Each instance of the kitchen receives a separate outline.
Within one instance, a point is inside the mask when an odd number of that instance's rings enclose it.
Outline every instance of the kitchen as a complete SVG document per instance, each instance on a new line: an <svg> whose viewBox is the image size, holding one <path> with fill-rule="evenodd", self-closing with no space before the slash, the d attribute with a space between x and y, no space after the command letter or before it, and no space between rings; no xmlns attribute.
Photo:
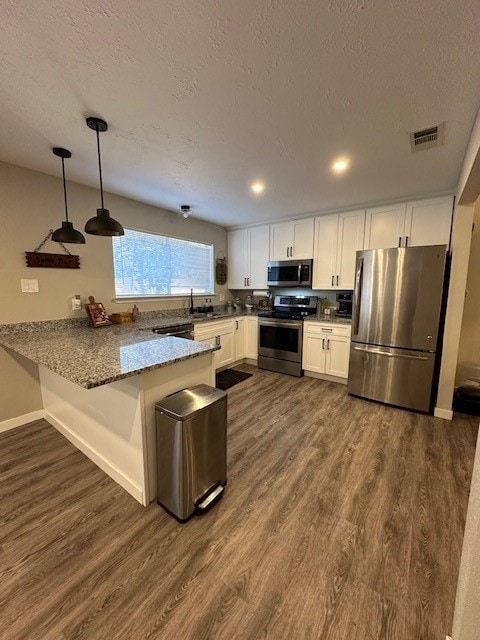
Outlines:
<svg viewBox="0 0 480 640"><path fill-rule="evenodd" d="M21 322L31 322L51 320L62 318L84 318L84 310L74 312L70 307L70 301L73 296L80 292L84 302L88 295L94 295L96 299L102 301L109 312L128 310L132 305L131 301L113 301L114 293L112 288L113 274L111 241L107 238L95 237L88 236L86 244L75 248L74 252L80 255L81 268L77 270L45 269L27 269L24 264L24 252L33 250L42 240L50 228L56 228L62 218L63 205L62 200L62 187L58 164L54 163L54 158L50 159L51 154L49 147L55 144L64 144L72 149L72 158L66 165L69 178L68 188L69 208L75 227L82 229L85 221L93 215L98 205L98 176L95 166L95 157L92 139L84 124L82 116L90 115L90 113L82 113L82 109L78 109L77 105L69 107L66 100L63 110L71 116L69 123L74 127L71 131L68 125L63 125L61 130L57 131L54 120L51 116L49 109L43 109L44 113L40 119L42 126L38 127L37 132L34 137L39 150L44 148L44 152L38 153L38 164L34 165L21 155L20 151L24 146L19 147L19 155L16 155L15 147L12 143L13 132L17 136L21 135L20 128L13 127L8 133L9 137L7 141L7 132L3 133L6 137L3 142L2 147L6 150L5 154L1 159L6 163L1 165L2 193L2 204L1 225L4 242L2 242L2 267L5 277L2 278L1 286L3 304L2 305L2 313L0 321L5 324ZM420 174L425 187L421 189L415 185L412 177L409 185L405 179L404 191L397 185L390 188L390 193L386 188L384 193L380 194L372 188L362 191L363 195L349 194L349 200L350 206L343 206L339 203L335 206L322 206L322 200L318 196L306 198L303 204L292 200L294 191L301 192L303 187L294 190L290 184L285 184L286 192L282 190L282 185L276 185L277 193L273 209L278 209L278 216L271 212L268 218L260 220L258 216L269 196L268 190L274 188L270 180L266 180L266 190L264 195L255 199L247 193L249 189L245 189L246 194L237 196L238 199L229 204L227 200L222 201L218 208L225 211L225 221L222 226L196 217L195 212L195 206L192 206L192 215L186 218L180 215L176 211L181 203L190 201L194 203L193 191L186 198L179 201L177 196L170 202L165 201L168 211L152 204L153 198L149 195L142 203L139 193L128 198L128 192L123 186L136 181L138 186L142 183L140 177L132 181L128 167L140 163L139 157L127 167L117 180L116 184L113 183L113 165L115 157L119 155L119 143L121 139L134 140L136 141L127 147L132 153L136 143L143 148L148 159L147 165L152 164L154 155L149 149L146 138L141 131L138 136L135 131L135 123L131 122L130 129L119 124L119 116L111 114L112 108L112 96L107 95L96 103L91 95L88 101L90 110L99 110L102 115L109 118L111 124L115 123L116 131L125 131L119 135L115 132L105 133L102 139L102 145L105 181L108 186L106 197L107 205L116 219L122 222L125 227L132 227L155 233L162 233L167 236L180 237L186 237L201 242L214 244L214 256L228 256L230 276L235 274L228 245L227 227L230 233L243 229L252 229L260 226L281 224L286 220L297 220L318 219L317 228L321 220L327 225L329 216L336 216L336 222L338 230L338 217L341 212L363 211L365 225L367 217L366 211L378 207L392 203L397 207L400 203L406 207L408 203L424 200L423 196L444 198L456 192L457 199L456 213L454 217L452 243L453 256L450 299L452 303L447 307L444 344L444 352L440 374L440 383L438 400L436 407L440 412L440 418L448 418L451 413L451 401L453 389L452 369L454 372L456 365L456 351L459 337L461 322L461 311L465 288L465 284L462 285L462 276L465 280L468 264L468 245L466 244L471 223L468 216L473 216L473 204L478 194L471 194L474 189L478 147L478 124L473 130L471 134L469 132L472 125L477 104L473 107L465 118L466 125L464 131L462 141L457 141L457 147L454 155L457 159L457 163L454 168L455 180L447 180L443 174L441 187L436 186L430 174L423 168L424 158L431 158L431 154L426 156L420 154L445 153L452 155L451 149L448 145L453 143L452 137L446 139L446 144L444 148L435 149L419 152L417 156L409 156L408 162L416 163L413 173ZM17 356L2 349L0 355L2 370L2 378L1 401L2 413L1 420L12 426L19 420L24 420L19 424L24 424L30 421L38 419L42 416L42 402L37 367L31 364L29 360L21 356ZM297 424L300 419L308 422L311 418L302 412L311 406L312 402L311 397L307 397L302 389L308 390L309 395L318 387L312 386L324 383L313 377L298 380L289 376L282 376L275 374L268 378L269 371L258 370L259 389L265 397L272 397L272 407L261 405L268 424L264 424L261 431L264 438L264 444L273 443L275 439L272 425L279 424L280 415L286 414L288 422L281 421L281 427L286 428L287 424ZM241 461L248 432L241 434L241 426L246 426L246 421L250 414L247 412L242 416L241 405L246 405L241 393L242 388L239 384L231 393L230 416L233 421L232 432L232 456L231 464L232 468L232 475L230 479L232 490L230 495L235 496L235 476L241 473L242 482L246 482L245 491L249 492L254 505L256 500L259 500L261 505L265 505L261 498L265 492L272 488L275 476L286 491L288 487L279 463L268 466L271 477L267 474L260 476L263 484L259 484L260 490L258 494L253 493L255 485L255 479L254 468L250 474L243 469ZM393 416L406 416L402 418L409 421L420 420L406 413L390 413L382 406L358 400L362 405L354 404L357 406L367 407L361 411L360 423L367 419L368 412L375 416L380 416L384 419L393 420ZM188 308L188 297L184 296L178 300L164 299L153 302L147 301L138 303L142 314L156 309L165 310L169 308L177 308L181 306L186 309ZM340 394L345 394L345 385L338 385L329 381L322 389L328 390L332 395L329 399L325 399L325 407L330 410L330 415L335 415L339 420L339 413L335 409L335 403L345 408L346 404L341 404L341 398L349 398ZM329 271L325 270L326 277L321 277L322 273L318 272L323 286L319 286L312 289L319 296L325 295L332 299L332 304L336 302L335 288L331 288L331 276L343 275L335 269ZM240 279L240 286L216 285L214 304L220 306L231 296L230 291L252 291L248 286L243 286ZM252 602L250 590L244 600L241 595L236 602L232 616L233 621L240 611L247 612L247 617L252 616L252 625L254 621L254 609L248 605ZM325 188L325 192L342 190L350 188L346 184L348 173L341 177L328 178ZM271 604L272 612L275 608L275 602L284 602L281 595L275 596L272 592L271 583L262 583L260 574L254 573L254 579L260 581L257 585L261 590L265 588L265 593L269 593L273 600ZM20 283L21 279L38 279L39 293L20 293ZM334 246L333 241L327 239L327 226L322 233L322 245L332 250L326 260L333 260L332 255L335 254L335 260L338 254L338 244ZM202 529L202 520L200 518L192 524L192 533L183 534L192 542L191 536L203 536ZM195 582L191 602L196 603L201 607L201 599L202 587L199 582ZM11 51L16 51L22 41L22 37L18 38L18 43L13 42L16 31L12 31L5 40ZM178 165L171 167L165 167L165 172L173 182L180 179ZM358 582L349 584L344 596L352 595L352 601L359 602L353 598L353 594L358 590L365 596L365 592L360 589ZM286 398L291 394L292 402L288 403L288 407L279 405L278 400L272 394L272 389L276 389L277 393ZM305 469L307 473L310 468L308 464L309 456L314 456L314 448L319 447L322 451L322 442L316 441L315 447L308 449L306 456ZM335 487L339 481L335 474L334 459L329 462L330 473L328 475ZM74 174L78 166L73 164L83 157L87 164L83 168L84 176ZM339 611L345 615L347 619L353 619L356 614L348 614L345 601L338 601ZM5 85L12 95L15 95L14 77L6 76ZM73 610L65 618L65 628L72 624L75 616L81 616L79 607L76 614ZM262 452L255 448L263 445L253 437L247 441L253 453L258 450L258 456ZM348 451L354 452L356 439L353 431L351 430L348 443L352 447L344 449L346 456ZM293 605L294 601L300 608L300 603L293 598L292 602L291 615L286 614L285 620L290 620L290 625L294 622L296 609ZM106 16L99 18L99 25L108 24L111 19L115 20L115 10L113 8L110 18ZM250 395L255 393L254 381L257 377L256 373L251 380L245 383ZM217 187L207 177L202 176L200 181L211 186L208 191L213 192ZM431 124L426 116L418 119L422 122L417 122L414 126L419 128ZM29 45L24 42L24 55L28 56L29 52L35 50L33 43ZM450 599L445 605L446 610L451 612L453 607L452 594L450 590ZM143 164L146 176L159 173L159 169L151 170ZM119 496L109 484L105 489L105 494ZM45 251L53 252L58 251L52 242L45 246ZM119 504L126 508L129 503L122 497L118 497ZM232 575L226 581L227 585L234 589L236 581L230 582ZM93 329L100 335L102 331L110 331L109 327ZM321 416L322 424L328 422L328 416L322 412ZM235 216L234 211L251 211L248 218L247 213ZM166 587L167 591L171 588L172 596L176 593L175 585L171 583L170 587ZM215 175L215 171L219 171L220 167L210 167L210 175ZM51 578L58 581L62 575L66 580L68 575L60 571L57 578ZM222 27L221 25L216 32L222 43ZM315 590L311 592L307 590L305 598L314 597ZM212 518L208 522L212 525L212 519L221 518L212 510ZM135 558L141 562L140 549L134 553ZM458 569L458 563L452 573L451 580L456 581L455 573ZM278 518L281 523L283 512L279 504ZM147 518L151 518L150 525L156 520L149 510ZM347 518L343 523L343 533L347 534ZM187 156L191 152L186 141L184 150ZM249 512L248 500L242 501L245 506L247 516ZM222 130L224 138L228 129L226 121ZM185 86L183 95L186 99L190 94ZM24 98L23 102L26 108L30 103L30 99ZM473 81L465 82L464 93L468 94L467 86ZM318 250L318 243L313 242L312 251ZM250 261L250 265L256 265L258 261L253 257ZM456 554L459 559L458 537L457 533ZM457 187L456 177L463 165ZM347 286L340 291L353 290L353 286ZM385 596L389 602L394 599L392 591L389 597ZM449 192L438 196L438 190L444 190ZM278 432L277 437L280 445L283 437ZM60 52L54 52L54 56L61 60ZM465 494L460 501L465 509ZM313 259L315 265L315 255L309 255L306 259ZM245 273L239 277L252 277L250 273ZM198 296L197 300L200 305L203 301L202 296ZM462 521L462 513L458 511L458 521ZM30 26L24 30L27 34L34 27ZM264 565L265 575L268 575L268 565ZM99 484L105 483L104 479L100 481L100 476L95 475L99 480ZM257 474L261 461L261 457L257 462ZM219 551L221 547L212 546L213 550ZM286 247L293 246L291 242L285 242ZM39 434L35 437L41 440L44 436ZM273 524L273 530L275 531L279 524ZM442 629L445 634L449 632L449 628ZM242 148L241 141L238 141L238 149ZM455 109L460 110L459 105L455 102ZM260 403L261 397L253 395ZM313 213L311 214L299 214L304 211ZM18 52L18 60L22 59L22 55ZM240 522L236 520L236 526L241 527ZM31 57L29 59L31 63L34 54L30 53ZM368 159L370 163L374 162L373 157ZM322 593L320 584L317 593ZM224 158L224 164L228 167L228 162ZM334 532L339 533L341 529L336 528ZM397 637L408 637L399 633ZM300 384L308 385L304 387L295 386ZM354 251L349 259L353 261ZM447 427L441 426L441 433ZM167 530L174 531L174 529L167 529L170 525L166 524ZM448 119L455 120L453 114ZM42 137L46 135L49 139L47 141ZM337 553L332 546L332 554ZM470 139L470 144L468 148L465 147ZM378 153L378 149L373 152L374 156ZM403 236L410 235L405 233L397 235ZM408 137L406 137L406 146L408 147ZM278 207L283 200L282 209ZM342 441L340 440L336 443L341 446ZM243 535L247 535L246 531L242 529ZM145 200L150 200L150 204L146 204ZM133 109L126 109L129 114ZM354 238L350 237L353 244L355 242ZM264 116L260 110L259 117ZM148 188L144 181L146 193ZM414 128L408 125L407 130ZM277 158L282 157L279 151ZM178 206L172 205L175 200ZM171 157L179 157L173 153ZM330 222L332 230L335 226ZM419 443L419 447L423 450L423 446ZM468 469L464 470L468 477ZM102 598L97 590L98 598ZM411 117L412 125L415 118ZM439 229L434 225L435 232ZM272 260L277 257L272 254ZM67 445L57 445L61 448ZM453 594L456 588L453 584ZM137 602L140 610L141 603ZM337 19L333 11L333 18ZM354 162L351 169L355 169ZM202 212L206 213L206 206ZM283 255L283 259L290 258ZM298 432L298 439L302 435ZM61 625L60 620L55 623ZM301 633L297 627L297 634ZM472 68L472 77L475 72ZM114 195L115 192L123 195ZM247 521L252 524L251 518ZM217 576L222 574L221 569ZM52 18L54 25L56 19ZM15 430L7 433L13 434ZM223 295L225 300L220 300ZM310 477L308 472L305 477ZM25 131L22 135L28 135ZM436 167L438 161L434 161ZM462 193L466 195L462 199ZM341 433L337 436L341 439ZM98 473L92 470L92 474ZM356 535L352 531L350 535ZM175 532L175 536L181 535ZM220 589L220 583L216 583ZM324 441L323 447L327 446ZM76 608L81 606L77 603ZM307 175L309 170L305 169ZM242 575L240 570L240 581ZM266 611L264 616L268 617ZM228 112L228 105L225 111ZM365 237L365 230L362 236ZM253 245L250 244L247 250ZM302 456L299 450L298 455ZM119 53L120 58L123 53ZM49 86L47 81L45 86ZM75 145L71 143L75 140ZM376 167L376 171L381 170ZM378 179L378 183L383 182ZM326 252L321 255L326 256ZM355 284L351 280L351 285ZM317 365L312 364L312 368ZM280 600L275 600L277 596ZM288 605L284 605L288 610ZM292 627L293 632L296 627ZM206 584L205 589L209 588ZM372 636L375 637L373 630ZM315 230L315 221L313 226ZM47 104L46 100L43 105ZM42 95L46 99L45 94ZM266 79L268 80L268 73Z"/></svg>

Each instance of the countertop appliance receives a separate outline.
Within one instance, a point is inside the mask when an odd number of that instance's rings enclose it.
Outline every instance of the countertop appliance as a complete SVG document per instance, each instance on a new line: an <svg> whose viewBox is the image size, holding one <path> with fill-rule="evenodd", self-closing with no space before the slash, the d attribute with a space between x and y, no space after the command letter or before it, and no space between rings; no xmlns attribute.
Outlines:
<svg viewBox="0 0 480 640"><path fill-rule="evenodd" d="M433 382L436 371L436 356L443 297L447 247L443 245L370 250L357 252L348 388L350 394L398 406L425 412L431 411Z"/></svg>
<svg viewBox="0 0 480 640"><path fill-rule="evenodd" d="M275 296L273 310L269 312L259 314L258 367L264 369L299 376L303 374L302 367L303 319L308 316L316 313L318 297L314 296Z"/></svg>
<svg viewBox="0 0 480 640"><path fill-rule="evenodd" d="M337 293L336 299L338 307L335 315L342 318L352 318L353 298L353 293L349 292L343 293Z"/></svg>
<svg viewBox="0 0 480 640"><path fill-rule="evenodd" d="M194 340L194 325L191 323L185 323L185 324L170 326L155 327L151 329L155 333L163 336L164 337L180 337L185 339Z"/></svg>
<svg viewBox="0 0 480 640"><path fill-rule="evenodd" d="M272 261L268 262L267 271L267 285L273 287L299 287L297 286L311 287L312 283L312 270L313 260L290 260L286 261Z"/></svg>

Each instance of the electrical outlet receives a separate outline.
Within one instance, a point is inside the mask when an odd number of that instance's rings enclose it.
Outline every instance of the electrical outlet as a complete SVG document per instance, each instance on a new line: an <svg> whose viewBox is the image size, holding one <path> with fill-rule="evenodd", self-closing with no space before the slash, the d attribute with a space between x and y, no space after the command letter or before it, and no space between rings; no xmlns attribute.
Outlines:
<svg viewBox="0 0 480 640"><path fill-rule="evenodd" d="M80 310L82 309L82 305L81 298L79 294L78 294L71 298L71 306L72 310Z"/></svg>
<svg viewBox="0 0 480 640"><path fill-rule="evenodd" d="M225 300L225 295L224 293L220 293L219 296L219 302L224 302Z"/></svg>
<svg viewBox="0 0 480 640"><path fill-rule="evenodd" d="M21 279L21 289L22 293L38 293L39 291L39 284L38 279Z"/></svg>

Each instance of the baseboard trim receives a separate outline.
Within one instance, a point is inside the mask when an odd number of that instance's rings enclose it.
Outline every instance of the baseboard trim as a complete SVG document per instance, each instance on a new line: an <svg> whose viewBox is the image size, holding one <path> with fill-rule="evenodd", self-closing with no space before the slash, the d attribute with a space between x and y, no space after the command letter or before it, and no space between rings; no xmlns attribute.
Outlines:
<svg viewBox="0 0 480 640"><path fill-rule="evenodd" d="M45 418L45 411L41 409L17 417L5 420L0 423L0 433L5 432L10 430L37 420Z"/></svg>
<svg viewBox="0 0 480 640"><path fill-rule="evenodd" d="M440 418L448 420L452 420L453 418L453 411L451 410L442 409L438 407L435 407L434 412L434 416Z"/></svg>
<svg viewBox="0 0 480 640"><path fill-rule="evenodd" d="M74 433L64 424L45 411L44 414L45 419L76 447L83 453L141 504L145 506L143 492L142 488L137 485L116 467L110 463L107 459L85 441Z"/></svg>
<svg viewBox="0 0 480 640"><path fill-rule="evenodd" d="M348 381L346 378L342 378L334 376L327 374L322 374L312 371L304 370L304 376L323 380L340 384L347 385Z"/></svg>

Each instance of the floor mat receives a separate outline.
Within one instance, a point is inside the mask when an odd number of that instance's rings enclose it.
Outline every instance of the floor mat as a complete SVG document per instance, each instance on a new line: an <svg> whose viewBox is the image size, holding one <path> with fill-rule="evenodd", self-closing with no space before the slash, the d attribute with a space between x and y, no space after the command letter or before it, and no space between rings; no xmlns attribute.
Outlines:
<svg viewBox="0 0 480 640"><path fill-rule="evenodd" d="M235 385L245 380L253 375L253 374L240 371L233 369L226 369L216 374L216 387L223 390L226 390Z"/></svg>

